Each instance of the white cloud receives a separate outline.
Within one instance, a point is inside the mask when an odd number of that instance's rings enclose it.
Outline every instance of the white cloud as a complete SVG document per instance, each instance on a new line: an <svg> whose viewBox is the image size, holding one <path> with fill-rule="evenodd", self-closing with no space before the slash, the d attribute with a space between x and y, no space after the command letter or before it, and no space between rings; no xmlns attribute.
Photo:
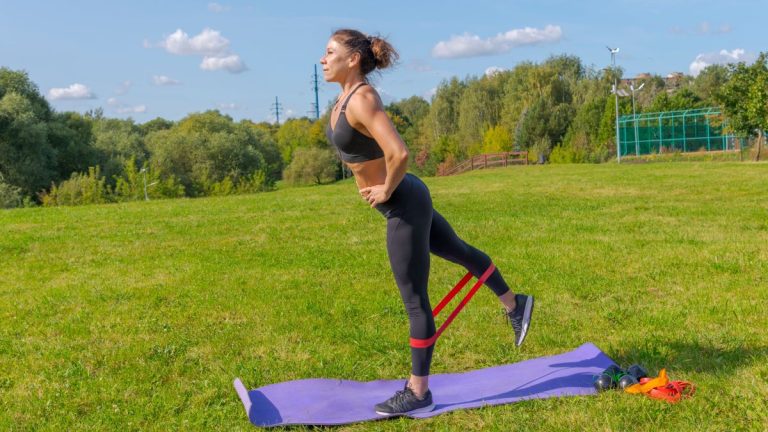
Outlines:
<svg viewBox="0 0 768 432"><path fill-rule="evenodd" d="M677 35L719 35L729 33L732 31L732 26L727 23L715 26L706 21L698 23L694 28L686 28L678 26L674 26L669 29L670 32Z"/></svg>
<svg viewBox="0 0 768 432"><path fill-rule="evenodd" d="M437 87L433 87L433 88L422 94L422 96L425 100L430 101L435 95L437 91Z"/></svg>
<svg viewBox="0 0 768 432"><path fill-rule="evenodd" d="M724 49L717 53L707 53L699 54L690 65L689 68L691 75L696 76L704 69L708 66L714 64L720 64L744 62L749 63L753 62L757 57L755 54L747 52L744 49L738 48L731 51L728 51Z"/></svg>
<svg viewBox="0 0 768 432"><path fill-rule="evenodd" d="M65 88L54 88L50 89L48 95L51 100L61 100L70 99L74 100L81 99L95 99L96 97L87 86L79 83L75 83Z"/></svg>
<svg viewBox="0 0 768 432"><path fill-rule="evenodd" d="M152 79L153 83L154 84L158 86L165 86L176 85L181 84L180 81L176 80L164 75L154 75Z"/></svg>
<svg viewBox="0 0 768 432"><path fill-rule="evenodd" d="M142 104L141 105L131 106L122 103L114 97L107 98L107 105L112 108L116 112L121 114L132 113L142 113L146 112L146 106Z"/></svg>
<svg viewBox="0 0 768 432"><path fill-rule="evenodd" d="M230 10L230 6L225 6L215 2L212 2L208 4L208 8L210 12L219 13L224 12Z"/></svg>
<svg viewBox="0 0 768 432"><path fill-rule="evenodd" d="M220 32L206 27L200 34L190 38L189 35L180 29L170 35L163 41L159 43L160 47L164 48L167 52L178 55L189 55L220 56L229 53L229 40L221 36Z"/></svg>
<svg viewBox="0 0 768 432"><path fill-rule="evenodd" d="M239 73L248 69L239 56L230 50L230 41L222 36L220 32L206 27L200 34L191 37L180 28L156 45L172 54L179 55L197 55L203 57L200 68L204 70L225 70L231 73ZM149 48L153 45L145 40L144 46Z"/></svg>
<svg viewBox="0 0 768 432"><path fill-rule="evenodd" d="M484 72L485 76L491 76L498 73L505 71L505 69L500 67L494 66L492 66L487 68Z"/></svg>
<svg viewBox="0 0 768 432"><path fill-rule="evenodd" d="M467 33L460 36L452 36L450 40L438 42L432 50L432 56L439 58L455 58L491 55L505 53L518 46L529 45L540 43L557 42L562 38L561 26L547 25L544 29L539 29L528 27L521 29L514 29L504 33L500 33L493 37L482 39L478 36Z"/></svg>
<svg viewBox="0 0 768 432"><path fill-rule="evenodd" d="M219 70L226 70L232 73L239 73L248 69L237 54L233 54L225 57L205 57L200 65L201 69L210 71Z"/></svg>
<svg viewBox="0 0 768 432"><path fill-rule="evenodd" d="M132 81L128 80L126 80L121 83L115 91L116 94L121 95L127 93L127 92L132 86Z"/></svg>
<svg viewBox="0 0 768 432"><path fill-rule="evenodd" d="M432 66L424 61L420 59L414 59L405 65L406 67L417 72L429 72L433 70Z"/></svg>
<svg viewBox="0 0 768 432"><path fill-rule="evenodd" d="M725 24L718 26L720 27L714 28L709 22L706 21L699 23L697 29L698 33L703 34L723 34L731 32L732 28L729 24Z"/></svg>
<svg viewBox="0 0 768 432"><path fill-rule="evenodd" d="M219 109L226 110L239 110L243 107L235 103L219 103L218 105Z"/></svg>
<svg viewBox="0 0 768 432"><path fill-rule="evenodd" d="M116 112L121 114L132 113L142 113L146 112L146 106L144 105L139 105L135 106L122 106L116 109Z"/></svg>

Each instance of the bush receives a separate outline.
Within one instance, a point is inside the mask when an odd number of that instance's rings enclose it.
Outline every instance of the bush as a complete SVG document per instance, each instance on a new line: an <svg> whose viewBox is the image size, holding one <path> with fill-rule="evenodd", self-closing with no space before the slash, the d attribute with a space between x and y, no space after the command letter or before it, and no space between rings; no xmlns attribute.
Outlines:
<svg viewBox="0 0 768 432"><path fill-rule="evenodd" d="M529 149L528 154L528 158L529 162L536 163L546 163L548 159L551 149L551 142L549 137L545 135L539 138Z"/></svg>
<svg viewBox="0 0 768 432"><path fill-rule="evenodd" d="M321 184L334 181L338 162L335 156L330 150L313 147L307 148L297 148L294 152L293 159L282 175L287 184L294 185Z"/></svg>
<svg viewBox="0 0 768 432"><path fill-rule="evenodd" d="M89 167L88 173L73 173L70 179L62 182L58 185L52 184L51 192L43 192L39 194L40 200L44 206L76 205L89 204L98 204L112 202L114 199L111 189L106 183L105 178L101 176L100 167Z"/></svg>
<svg viewBox="0 0 768 432"><path fill-rule="evenodd" d="M448 174L457 164L456 160L452 154L448 154L444 161L438 164L436 172L437 176L444 176Z"/></svg>
<svg viewBox="0 0 768 432"><path fill-rule="evenodd" d="M261 170L257 170L251 175L239 178L235 178L231 175L218 182L213 183L208 186L206 193L210 196L221 196L253 193L266 191L272 189L273 185L268 183L266 173Z"/></svg>
<svg viewBox="0 0 768 432"><path fill-rule="evenodd" d="M0 208L13 208L22 206L22 193L21 188L14 186L4 182L1 175L0 178Z"/></svg>
<svg viewBox="0 0 768 432"><path fill-rule="evenodd" d="M114 197L116 201L133 201L145 199L144 190L144 183L146 180L147 188L147 196L151 198L175 198L184 196L184 188L172 174L165 179L162 179L157 169L144 165L145 172L140 171L136 165L135 158L132 157L124 162L122 173L119 177L115 175L116 185L114 192Z"/></svg>
<svg viewBox="0 0 768 432"><path fill-rule="evenodd" d="M237 184L236 192L239 194L260 192L274 189L274 180L268 178L267 173L262 170L257 170L252 175L240 178Z"/></svg>

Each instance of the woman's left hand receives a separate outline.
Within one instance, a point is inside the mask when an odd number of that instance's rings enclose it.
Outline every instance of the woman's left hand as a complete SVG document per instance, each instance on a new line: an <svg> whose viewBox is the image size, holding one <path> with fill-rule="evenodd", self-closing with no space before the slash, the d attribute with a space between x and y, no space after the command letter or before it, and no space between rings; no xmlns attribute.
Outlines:
<svg viewBox="0 0 768 432"><path fill-rule="evenodd" d="M390 198L390 194L386 190L385 185L381 184L382 185L376 185L360 189L360 193L363 199L367 201L372 207L385 202Z"/></svg>

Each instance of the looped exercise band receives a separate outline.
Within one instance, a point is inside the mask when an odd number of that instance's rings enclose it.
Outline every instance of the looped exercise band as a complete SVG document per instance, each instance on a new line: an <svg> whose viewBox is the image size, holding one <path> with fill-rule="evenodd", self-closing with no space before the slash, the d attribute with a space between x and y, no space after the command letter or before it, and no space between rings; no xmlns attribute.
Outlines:
<svg viewBox="0 0 768 432"><path fill-rule="evenodd" d="M495 269L494 263L491 263L487 270L479 277L477 281L460 303L453 311L432 337L425 339L410 338L410 346L414 348L427 348L433 345L437 339L469 301L473 297L476 292L485 282ZM439 303L433 310L433 317L436 317L438 314L464 287L473 276L469 271L457 284Z"/></svg>
<svg viewBox="0 0 768 432"><path fill-rule="evenodd" d="M654 378L642 378L639 383L626 388L624 392L635 394L645 394L651 398L664 400L671 403L677 402L684 398L691 397L695 391L695 386L689 382L683 381L670 381L666 373L666 369L661 369L658 377Z"/></svg>

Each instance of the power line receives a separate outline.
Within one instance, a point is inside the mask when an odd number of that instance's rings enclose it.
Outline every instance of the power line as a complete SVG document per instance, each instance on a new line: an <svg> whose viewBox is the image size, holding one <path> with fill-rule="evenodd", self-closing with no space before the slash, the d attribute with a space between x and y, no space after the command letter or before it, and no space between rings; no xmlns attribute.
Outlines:
<svg viewBox="0 0 768 432"><path fill-rule="evenodd" d="M271 105L271 110L274 115L275 115L277 125L281 124L280 123L280 114L282 111L282 106L279 102L277 95L275 98L275 103Z"/></svg>
<svg viewBox="0 0 768 432"><path fill-rule="evenodd" d="M314 94L315 98L315 102L310 105L312 105L316 120L320 118L319 110L318 81L317 66L315 63L314 68L313 80L312 81ZM312 113L312 111L309 112Z"/></svg>

